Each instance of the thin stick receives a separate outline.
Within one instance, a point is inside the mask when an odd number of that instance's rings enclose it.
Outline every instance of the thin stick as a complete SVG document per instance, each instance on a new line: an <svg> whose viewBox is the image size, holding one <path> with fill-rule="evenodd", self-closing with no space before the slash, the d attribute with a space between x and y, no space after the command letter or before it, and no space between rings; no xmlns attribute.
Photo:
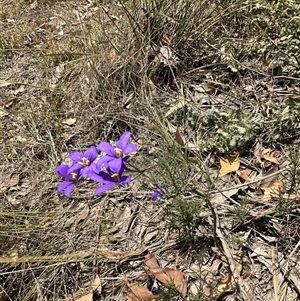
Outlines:
<svg viewBox="0 0 300 301"><path fill-rule="evenodd" d="M221 242L223 249L225 255L228 261L229 266L235 282L236 282L241 293L243 299L245 300L252 301L251 295L250 292L246 292L244 287L245 285L243 280L240 276L240 274L236 267L235 261L229 247L221 230L220 229L220 223L218 215L216 213L216 233Z"/></svg>
<svg viewBox="0 0 300 301"><path fill-rule="evenodd" d="M276 272L277 268L275 260L276 260L275 255L275 251L272 247L272 272L273 280L274 292L275 301L278 301L278 285L277 274Z"/></svg>
<svg viewBox="0 0 300 301"><path fill-rule="evenodd" d="M226 192L234 189L238 189L249 185L252 184L259 182L263 180L274 176L281 173L282 171L286 170L289 166L290 165L286 165L286 166L279 170L273 173L260 178L249 182L244 182L246 183L240 184L235 186L222 189L213 190L209 192L210 194Z"/></svg>

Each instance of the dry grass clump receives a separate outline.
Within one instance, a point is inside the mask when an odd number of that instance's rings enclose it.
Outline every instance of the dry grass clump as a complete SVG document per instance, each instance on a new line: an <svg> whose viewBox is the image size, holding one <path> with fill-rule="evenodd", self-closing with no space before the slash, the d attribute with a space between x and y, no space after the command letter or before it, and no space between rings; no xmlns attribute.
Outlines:
<svg viewBox="0 0 300 301"><path fill-rule="evenodd" d="M214 277L226 276L234 264L234 257L228 258L228 246L220 235L224 232L233 253L243 246L243 278L261 241L266 240L273 248L275 240L281 253L287 250L298 256L297 240L292 233L298 219L299 155L294 147L299 141L299 85L297 61L292 60L298 51L283 39L290 31L285 14L280 15L286 31L280 32L274 21L270 28L263 26L265 13L271 11L267 1L263 1L263 10L257 10L258 1L133 1L24 1L5 0L0 12L1 35L0 40L0 135L1 143L0 194L2 199L0 213L0 300L79 300L78 294L87 292L94 275L99 273L103 288L101 297L95 295L93 300L125 300L127 289L123 280L124 274L144 284L154 279L143 274L142 261L146 251L156 252L166 264L176 265L190 275L193 264L208 266L216 257L225 264ZM138 154L129 162L128 171L134 180L130 185L113 190L104 195L94 196L95 185L88 181L80 183L70 198L58 195L56 190L60 180L54 171L58 164L67 163L69 151L81 151L102 141L116 141L125 130L132 132L132 140L139 145ZM284 190L268 204L260 200L263 190L256 186L247 187L245 183L232 194L226 192L237 184L238 175L219 178L220 158L226 153L239 152L243 168L268 176L274 166L258 155L258 147L276 149L280 154ZM203 300L206 282L191 276L187 300ZM163 201L154 202L150 200L151 191L161 186L165 193ZM276 52L269 56L257 50L255 38ZM267 279L273 272L257 260L256 264ZM259 277L249 279L250 288L256 287ZM174 296L165 291L161 300L173 300ZM255 293L266 299L263 288ZM278 239L283 226L285 240ZM279 290L267 290L270 298ZM284 42L277 47L273 47L278 38ZM279 13L282 6L278 4L273 14ZM294 296L294 292L290 286L285 291ZM231 283L231 291L238 289ZM286 6L291 9L293 0ZM288 240L288 248L283 247ZM182 143L184 139L191 144Z"/></svg>

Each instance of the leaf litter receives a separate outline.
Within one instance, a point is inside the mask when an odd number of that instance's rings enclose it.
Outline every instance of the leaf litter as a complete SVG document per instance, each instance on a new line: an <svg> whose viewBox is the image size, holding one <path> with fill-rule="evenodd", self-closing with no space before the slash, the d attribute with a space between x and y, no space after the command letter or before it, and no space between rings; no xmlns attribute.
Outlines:
<svg viewBox="0 0 300 301"><path fill-rule="evenodd" d="M108 246L107 250L100 251L97 255L97 251L94 252L94 250L98 250L99 245L99 241L97 239L97 235L98 235L97 231L94 231L94 227L96 229L100 222L99 219L103 211L106 215L108 211L104 211L103 206L104 208L103 204L104 203L100 204L101 208L100 212L94 216L88 216L87 213L89 212L88 209L84 209L82 213L71 218L69 223L67 223L68 227L67 231L60 233L57 236L56 240L59 240L58 248L61 245L75 245L77 249L77 247L87 250L82 253L76 249L76 251L71 249L71 251L66 249L66 254L62 254L65 256L60 256L55 247L55 256L47 253L39 258L34 254L31 256L26 256L26 254L22 254L15 257L17 263L18 261L23 264L27 261L32 262L32 266L28 269L34 276L34 280L36 276L35 271L34 263L39 262L44 262L48 260L51 261L51 260L56 261L69 260L68 257L72 257L69 259L75 262L80 261L80 267L87 270L87 266L83 263L86 259L94 263L92 268L89 265L89 277L93 274L91 269L99 266L102 266L101 274L105 275L105 273L110 273L111 278L116 279L121 275L116 273L112 273L110 270L116 271L115 263L119 263L123 268L122 264L124 260L127 264L126 260L130 257L132 259L131 255L138 258L141 257L145 249L141 248L139 251L136 246L131 245L128 247L131 241L140 242L140 236L135 236L133 231L137 229L137 226L144 225L144 221L139 221L139 218L135 219L132 223L132 227L127 227L127 226L121 231L123 235L122 239L120 239L117 243L113 243ZM253 170L247 166L243 166L242 161L237 169L237 162L233 161L230 159L226 160L227 155L222 155L225 160L225 166L222 167L221 162L220 163L221 167L220 172L222 175L223 184L227 180L231 187L226 187L219 185L220 183L216 181L215 185L217 185L219 189L229 189L226 191L218 194L214 194L214 198L213 205L217 205L222 208L222 211L218 211L217 214L222 214L222 218L224 221L224 225L221 226L228 230L226 238L230 241L230 244L234 245L233 241L236 237L234 236L243 233L241 229L241 231L234 229L230 228L232 214L229 209L236 208L234 203L231 202L236 201L240 202L239 196L241 195L245 196L249 196L249 191L253 192L254 191L252 199L250 200L250 204L246 204L251 206L251 210L253 211L253 214L260 214L262 211L261 206L269 208L268 205L269 203L276 205L276 199L280 194L283 189L284 192L283 182L282 184L278 173L270 178L273 179L269 181L259 180L259 176L257 176L257 172L253 172ZM73 0L71 3L71 9L67 9L66 11L61 10L55 11L57 5L61 4L54 3L53 7L50 8L54 10L50 12L45 11L45 7L41 6L36 0L28 9L29 14L34 13L38 18L39 12L43 11L43 18L44 18L43 22L44 24L45 20L53 20L53 16L60 15L67 13L64 16L67 22L63 22L59 25L58 29L56 24L54 28L54 32L52 29L51 24L46 24L48 23L42 25L37 28L33 28L34 24L30 27L30 33L28 37L35 33L36 29L40 34L41 29L43 29L47 35L47 26L49 26L49 31L53 32L54 38L50 39L60 41L68 39L66 33L70 34L73 30L79 37L78 32L74 27L68 29L68 24L73 24L80 23L80 25L84 27L86 22L88 22L88 18L89 14L93 14L93 18L97 18L98 12L93 8L100 8L98 7L93 7L93 1L77 1L76 4ZM192 85L198 85L201 89L194 89L200 92L202 97L203 95L203 99L206 95L208 91L213 96L217 91L220 97L216 98L219 103L222 98L224 99L223 103L227 106L230 106L234 103L225 103L225 100L230 96L226 93L222 93L222 89L223 84L220 78L216 77L214 73L208 70L205 70L205 79L203 84L199 84L199 77L197 73L197 80L191 79ZM280 156L275 153L279 152L270 148L264 149L261 144L261 149L259 155L259 159L258 156L255 163L259 169L262 169L261 177L263 178L264 176L269 175L278 171L280 172ZM62 123L67 126L64 128L69 128L73 130L75 124L84 131L84 135L79 135L79 133L72 135L72 140L71 138L65 139L67 144L78 145L82 146L82 145L86 144L90 138L87 134L86 140L82 139L82 140L77 139L77 135L83 137L90 130L90 123L85 128L85 125L81 124L81 114L83 115L85 114L84 109L80 107L78 108L75 107L73 113L73 106L74 104L70 102L70 106L72 109L72 115L74 112L74 117L63 120ZM206 278L218 278L219 282L216 284L215 288L217 288L215 298L219 298L224 292L229 293L232 289L236 290L238 295L238 289L234 286L228 273L223 274L223 276L217 275L220 271L220 263L217 255L216 259L215 255L211 255L213 261L212 265L207 265L207 268L202 271L204 277L205 272L209 272L209 270L212 266L216 266L215 272L211 276ZM13 81L20 82L24 80L24 78L28 78L28 74L19 72L21 70L31 70L32 77L36 76L38 79L43 79L40 73L33 69L36 62L36 58L29 64L31 64L30 68L27 68L27 65L22 61L20 56L20 59L16 60L11 60L11 67L13 68L4 68L0 70L6 70L7 73L2 75L3 78L11 78ZM266 300L274 300L267 297L261 291L268 290L272 290L272 286L266 284L263 288L261 282L264 278L268 278L270 274L273 277L274 272L274 268L268 268L274 264L272 260L272 256L268 258L270 262L263 262L260 258L258 259L254 255L251 259L256 262L252 264L255 264L261 263L261 266L266 266L269 272L269 274L262 269L261 268L260 278L256 278L256 276L246 278L249 282L253 279L253 288L256 291L258 298ZM30 87L26 85L26 89L19 90L10 90L10 94L15 96L12 102L11 98L7 98L8 100L5 104L3 109L0 112L1 122L3 122L5 130L7 125L4 119L6 119L9 114L12 118L16 117L9 111L14 105L15 103L15 99L20 93L24 97L25 101L29 103L31 102L33 96L36 101L34 102L37 106L39 105L38 100L41 95L37 93ZM162 241L162 233L165 229L162 230L163 227L150 227L152 232L154 228L156 232L157 231L153 241L149 240L148 242L150 247L156 248L159 252L160 256L169 259L168 262L173 260L169 258L173 258L179 253L175 250L170 251L169 253L163 249L168 241ZM56 205L52 198L48 198L49 190L46 190L44 194L39 193L36 188L38 187L34 185L36 187L31 187L31 194L29 194L29 199L32 196L36 197L36 201L38 205L37 210L40 209L44 210L45 208L43 203L49 203L52 210L57 204L59 204L59 208L65 208L68 204L65 203L65 200L58 200ZM262 83L258 81L255 81L253 76L253 80L251 77L251 85L252 83L256 86L251 88L253 91L253 88L258 89L264 93L268 90L272 90L271 98L276 97L276 93L281 92L286 93L282 87L282 85L277 85L273 80L268 82L268 80L263 82L264 87L262 90ZM174 128L169 132L175 133L175 140L178 144L187 149L199 152L202 152L198 145L190 142L189 139L185 138L185 134L180 134L180 127L175 127L172 125ZM160 268L158 262L154 270L158 271L156 275L167 275L162 277L163 280L169 280L168 283L172 282L176 283L174 279L181 279L181 271L175 269L171 269L171 271L167 268ZM9 200L10 195L7 194L13 194L13 188L17 186L20 179L12 177L8 180L2 179L1 187L0 191L4 192L5 196L4 201ZM175 53L177 53L175 47L174 48L175 51L173 51L173 47L168 47L160 48L159 51L161 55L158 60L165 64L169 64L169 61L173 59L178 59L177 56L175 58ZM111 17L113 19L118 23L122 18L118 17L112 17L118 15L118 8L114 8L114 5L110 4L103 4L106 11ZM294 280L295 286L299 288L299 281L294 279L297 279L297 274L299 269L295 268L292 269L293 273L292 274L288 273L290 264L286 264L284 278L288 278L290 276ZM48 69L51 73L51 70L60 81L54 83L58 86L67 78L64 78L64 72L62 72L57 68L52 68L53 70ZM166 117L174 113L185 105L189 100L185 98L182 102L178 102L178 104L174 106L167 112ZM123 197L119 198L111 196L109 196L110 200L110 203L108 207L113 206L117 206L121 203L128 200ZM92 206L91 210L92 209L98 208L94 201L86 198L82 200L76 196L74 199L75 202L81 202L86 205L88 200L88 206ZM114 50L109 52L108 60L112 65L116 61L120 63L118 54ZM163 99L167 95L161 95L161 89L158 89L153 79L149 79L151 82L156 94L158 94L154 96L159 99ZM288 290L291 287L286 288L287 282L284 282L282 286L278 283L278 287L282 290L282 294L279 299L284 300L285 295L283 294L287 291L292 296L292 292ZM33 83L40 87L43 86L51 86L53 80L50 76L50 80L47 84L35 79ZM93 295L90 290L86 295L82 297L81 301L92 301ZM155 299L152 293L149 294L149 291L147 287L145 287L142 294L144 294L143 298L151 298ZM245 185L241 188L235 188L232 179L231 175L235 176L236 175L241 182L240 184L235 178L237 186L241 184ZM70 279L73 279L77 277L77 275L81 273L87 275L86 271L81 272L79 266L75 274L72 270ZM207 79L213 80L214 84L211 89L207 90L208 89L202 89L201 87L204 87L206 80L209 85L210 81ZM211 97L206 97L205 104L213 107L214 105L213 101L216 100ZM292 108L289 106L283 106L282 115L288 115ZM124 272L131 272L134 276L136 271L136 266L127 265L130 267ZM60 282L66 281L62 286L69 281L65 273L63 277L57 277L55 273L55 278L59 279ZM10 138L14 138L17 131L12 131L8 128L6 135L10 135ZM197 57L206 57L205 49L197 52ZM253 235L247 242L246 240L247 248L252 243L251 239L256 240L258 235ZM236 73L237 70L241 69L241 66L234 64L234 68L230 68L232 73ZM185 286L184 282L179 282L182 280L176 280L178 283L178 288L182 291ZM3 22L3 24L8 24L13 22L17 22L17 18L12 18L5 20L8 22ZM292 86L288 86L289 94L293 89L299 93L298 88L293 84ZM23 241L18 241L18 245L20 245L23 252L27 247ZM86 78L78 80L81 86L85 86L84 85L85 80L86 81L90 79L85 75ZM137 293L139 289L135 288L138 286L139 279L136 279L137 282L132 286L133 290ZM96 282L96 276L95 279L95 284L91 289L92 291L96 287L100 288L102 287L101 282L100 284ZM264 202L267 201L269 202L263 205L257 201L257 196L260 196ZM76 12L76 17L75 21L70 18L70 14L75 10ZM69 113L71 112L63 112L58 111L58 114L62 116L70 116ZM46 37L44 43L47 45L36 45L36 47L43 49L45 46L48 47ZM101 122L103 124L112 122L114 128L115 126L114 121L109 120L108 122L105 118ZM109 135L108 130L105 132L104 127L102 128L99 124L99 129L100 133L103 129L104 135ZM70 232L72 226L72 222L74 222L74 231L76 235L72 236ZM45 233L49 230L51 233L50 237L55 235L54 229L48 229L42 233ZM270 219L262 216L261 218L263 225ZM154 244L158 242L160 243L161 247L150 246L154 240ZM10 257L5 258L1 257L3 263L6 259L8 263L12 261ZM269 253L273 253L267 248L263 254L267 257ZM94 108L93 105L92 99L89 99L89 108ZM255 231L259 231L259 223L251 226L255 227ZM293 253L293 248L288 254L286 258L290 260L294 258L292 255L290 259L288 255ZM279 252L277 256L279 259L281 256L285 256L285 252ZM140 260L131 260L130 263L138 264ZM279 166L279 169L272 170L273 164ZM84 91L79 91L83 95L89 95L91 94ZM103 292L109 290L105 287L109 285L107 283L103 287ZM210 236L201 235L201 240L204 236L204 239L211 238ZM29 154L36 156L36 150L32 149L32 153ZM181 261L184 266L188 265L188 260L186 261ZM68 95L64 95L66 101L70 101ZM22 220L22 218L19 218L21 224L23 221L25 224L27 219ZM289 214L289 218L294 218L294 213ZM27 266L24 270L22 266L22 273L26 273ZM113 267L109 265L110 261L113 261L114 264ZM130 200L134 200L134 197L131 195L129 195ZM68 5L68 1L64 1L67 3L62 2L63 5ZM203 61L199 62L196 62L196 65L200 63L202 67ZM9 74L9 69L13 70L13 74ZM41 107L45 106L45 101L43 100ZM40 124L38 124L39 130L43 130ZM45 141L45 149L48 149L49 145L48 146ZM99 256L102 255L106 258L102 258L99 261ZM137 298L132 300L140 300L141 294ZM225 300L229 299L233 296L228 295ZM73 267L70 265L65 270L71 269ZM211 65L215 69L215 65L213 61ZM271 97L267 95L261 95L266 98ZM95 105L99 106L99 100L97 97L97 104ZM19 156L14 164L18 164ZM136 100L133 97L132 103L134 104ZM190 282L190 278L186 286L189 286L191 281ZM51 299L51 297L45 296L45 299ZM63 132L63 137L65 137L67 133ZM111 288L111 292L113 292L113 285L109 288ZM27 23L25 18L21 21ZM29 183L32 183L31 179L28 178ZM137 250L138 251L124 251L125 250L129 250ZM45 163L49 164L49 162L44 161L41 163ZM45 12L49 16L44 17ZM82 19L85 22L77 22ZM88 85L92 85L92 81L90 81ZM55 220L53 219L52 223L55 225ZM46 290L49 292L52 290L47 288ZM20 137L24 136L21 131ZM113 224L110 228L115 229ZM107 299L107 300L111 300L110 295ZM195 70L190 70L191 74ZM53 128L49 128L52 133ZM19 160L23 164L24 160ZM45 169L45 175L47 175L47 171ZM31 239L36 239L37 241L39 240L35 237ZM231 242L231 237L235 238ZM95 123L99 121L97 120L92 122ZM73 209L70 205L69 210ZM260 291L259 288L261 285L262 289ZM72 45L75 43L72 39ZM205 61L203 66L204 68L206 63ZM132 112L130 109L130 113L134 112L134 108ZM49 182L50 177L46 179ZM92 233L89 236L89 230ZM288 241L288 237L286 237L285 240ZM202 252L202 250L199 246L200 252ZM91 115L89 111L88 110L88 115ZM54 143L51 147L56 146ZM31 161L27 164L30 166ZM195 235L195 239L196 238L198 231ZM102 292L101 288L99 293L103 293ZM59 51L60 47L56 47ZM164 87L167 91L168 87ZM254 184L250 182L256 181ZM156 210L152 210L154 211L150 213L156 212ZM91 250L89 250L90 244L91 246ZM10 250L14 250L13 246ZM241 267L237 266L237 270ZM280 278L276 281L280 282ZM14 287L18 287L17 283ZM210 295L208 291L206 295ZM22 46L19 50L22 51ZM55 61L53 65L56 66L56 65ZM104 75L106 70L103 70ZM68 82L71 77L71 75L68 79ZM125 92L123 97L126 97ZM127 120L125 119L123 115L122 119ZM6 174L6 166L5 169L5 176ZM268 232L268 229L263 230ZM34 18L30 17L30 19L36 19ZM28 46L24 44L25 48ZM128 124L126 126L126 121L124 121L126 127ZM31 205L30 210L33 209ZM8 286L10 285L6 285L6 290ZM259 192L260 189L263 193ZM280 224L275 221L274 223ZM27 59L26 55L25 57L26 61ZM252 101L249 101L247 105ZM160 105L161 108L164 105ZM267 111L269 115L269 113L267 107ZM81 112L78 114L75 112ZM96 116L98 112L95 112ZM116 117L117 120L120 117ZM251 184L247 184L248 181ZM45 202L41 202L42 199ZM206 222L205 218L203 222ZM82 223L82 229L80 227ZM85 231L85 227L88 229ZM238 236L237 239L241 239ZM91 255L95 253L95 256ZM148 292L145 292L147 288ZM113 300L116 300L115 296ZM227 60L231 59L228 57ZM277 98L273 101L278 100ZM16 138L20 141L21 139ZM188 258L192 261L193 259ZM259 281L255 282L256 279ZM264 298L261 297L263 294ZM71 88L76 91L76 89ZM46 154L46 158L47 156L49 154ZM149 212L151 211L147 208ZM179 254L179 259L181 256ZM62 279L65 277L67 279ZM26 290L28 288L28 284L27 286ZM64 36L64 39L61 37ZM35 37L32 38L35 40ZM60 66L59 63L57 66ZM134 107L133 104L131 107ZM294 137L297 139L297 136ZM62 238L65 237L65 240ZM275 259L273 261L277 258L274 256ZM144 287L145 285L140 286ZM27 36L26 34L23 36ZM37 41L39 40L41 39L37 39ZM89 69L91 69L89 65ZM20 67L24 67L22 68L20 69ZM264 102L262 99L262 103ZM26 210L28 209L26 206ZM16 63L14 62L19 61ZM268 169L270 172L269 174ZM227 179L226 174L228 177ZM101 9L98 10L101 11ZM93 28L93 26L90 27ZM250 74L250 68L249 71ZM255 154L254 157L255 160ZM20 206L20 204L17 205ZM282 221L279 222L282 223ZM288 245L288 243L285 244ZM210 293L213 294L213 292ZM122 300L122 298L119 299ZM97 88L98 90L98 85ZM98 93L97 96L98 98ZM229 176L230 173L230 178ZM79 239L79 244L78 242ZM12 264L14 263L9 263ZM227 284L227 289L226 287Z"/></svg>

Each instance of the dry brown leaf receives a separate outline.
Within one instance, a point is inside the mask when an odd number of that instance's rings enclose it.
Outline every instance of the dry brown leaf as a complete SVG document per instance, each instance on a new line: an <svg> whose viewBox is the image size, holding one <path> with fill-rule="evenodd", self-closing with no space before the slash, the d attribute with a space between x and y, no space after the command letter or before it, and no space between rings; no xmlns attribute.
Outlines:
<svg viewBox="0 0 300 301"><path fill-rule="evenodd" d="M66 301L71 301L72 300L77 301L92 301L93 299L93 295L95 291L99 294L101 294L102 290L101 281L98 275L96 273L96 275L93 282L91 286L91 290L87 293L83 295L81 291L78 291L74 293L73 292L72 299L70 300L70 298L67 298Z"/></svg>
<svg viewBox="0 0 300 301"><path fill-rule="evenodd" d="M225 294L231 292L235 290L237 284L231 272L229 270L229 272L220 282L210 297L209 301L216 301ZM234 261L236 270L238 272L239 276L242 270L241 258L238 258L240 259Z"/></svg>
<svg viewBox="0 0 300 301"><path fill-rule="evenodd" d="M75 125L74 124L76 123L77 119L75 118L70 118L65 120L61 123L68 125L69 126Z"/></svg>
<svg viewBox="0 0 300 301"><path fill-rule="evenodd" d="M89 292L88 294L82 296L78 299L75 299L75 301L92 301L93 299L93 292Z"/></svg>
<svg viewBox="0 0 300 301"><path fill-rule="evenodd" d="M187 294L187 284L184 277L183 273L179 270L175 269L165 268L164 270L166 274L170 276L171 281L174 282L175 285L177 289L184 298Z"/></svg>
<svg viewBox="0 0 300 301"><path fill-rule="evenodd" d="M100 278L98 274L96 274L96 275L93 282L92 286L92 290L95 291L97 291L98 294L101 294L102 290L102 287Z"/></svg>
<svg viewBox="0 0 300 301"><path fill-rule="evenodd" d="M179 131L179 130L178 126L175 133L175 138L179 145L184 146L185 146L185 140L181 135Z"/></svg>
<svg viewBox="0 0 300 301"><path fill-rule="evenodd" d="M8 190L8 188L12 187L18 184L19 182L19 175L17 174L12 174L9 179L1 183L0 184L0 194L1 192L3 193Z"/></svg>
<svg viewBox="0 0 300 301"><path fill-rule="evenodd" d="M170 278L163 270L159 265L157 261L157 260L153 254L150 253L145 256L145 263L147 267L148 267L150 271L156 279L165 284L166 282L167 284L170 280Z"/></svg>
<svg viewBox="0 0 300 301"><path fill-rule="evenodd" d="M153 254L147 254L145 257L145 263L149 269L150 271L156 279L165 284L167 284L174 283L174 284L183 297L185 297L187 293L187 284L184 278L184 276L182 272L176 269L173 269L167 268L164 270L160 267L157 261L157 260Z"/></svg>
<svg viewBox="0 0 300 301"><path fill-rule="evenodd" d="M259 183L260 188L267 188L271 186L276 182L278 181L278 174L274 174L275 173L278 171L278 167L276 164L274 167L269 170L269 171L262 175L262 177L268 176L273 174L275 175L268 177L269 178L265 178Z"/></svg>
<svg viewBox="0 0 300 301"><path fill-rule="evenodd" d="M262 198L263 201L268 201L272 199L272 197L276 197L275 198L279 196L281 191L283 190L283 185L279 182L278 181L274 183L273 182L271 186L267 187L261 187L261 188L264 192L264 194Z"/></svg>
<svg viewBox="0 0 300 301"><path fill-rule="evenodd" d="M187 103L184 99L180 100L175 104L175 105L171 107L165 115L165 117L167 117L175 112L180 109L184 107Z"/></svg>
<svg viewBox="0 0 300 301"><path fill-rule="evenodd" d="M220 160L221 170L220 168L219 176L221 177L227 174L238 170L240 166L239 154L237 153L231 155L229 154L228 154L222 157Z"/></svg>
<svg viewBox="0 0 300 301"><path fill-rule="evenodd" d="M254 180L253 173L255 173L251 170L247 168L244 168L246 169L236 171L238 178L242 179L241 183L237 183L239 184L247 182L250 182ZM250 186L249 187L253 189L255 189L257 187L257 183L253 183L248 185ZM251 177L252 174L252 179Z"/></svg>
<svg viewBox="0 0 300 301"><path fill-rule="evenodd" d="M222 297L225 294L233 291L236 287L236 283L230 271L228 273L224 278L220 279L218 275L220 267L222 261L216 258L211 265L204 265L200 267L194 267L194 271L196 272L199 279L203 282L203 286L202 290L205 295L209 301L215 301ZM239 253L237 257L234 261L235 267L239 276L242 270L241 257Z"/></svg>
<svg viewBox="0 0 300 301"><path fill-rule="evenodd" d="M188 149L192 151L199 151L200 149L200 147L195 144L190 142L186 142L186 139L180 134L179 129L177 126L175 134L175 139L178 143L180 145L187 148Z"/></svg>
<svg viewBox="0 0 300 301"><path fill-rule="evenodd" d="M151 301L155 299L158 299L159 296L154 294L148 290L147 285L139 286L136 282L130 283L127 277L124 278L124 279L127 286L130 288L131 291L132 292L127 295L127 301Z"/></svg>
<svg viewBox="0 0 300 301"><path fill-rule="evenodd" d="M270 149L264 149L262 152L262 157L266 160L273 163L280 165L280 163L276 157L279 156L280 152L276 150Z"/></svg>

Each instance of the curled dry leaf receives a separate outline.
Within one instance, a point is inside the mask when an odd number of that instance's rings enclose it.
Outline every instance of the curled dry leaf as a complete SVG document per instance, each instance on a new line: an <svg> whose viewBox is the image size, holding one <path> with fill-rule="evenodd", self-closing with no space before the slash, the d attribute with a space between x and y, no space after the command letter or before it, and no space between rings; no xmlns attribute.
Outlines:
<svg viewBox="0 0 300 301"><path fill-rule="evenodd" d="M222 279L221 280L216 288L209 297L210 297L209 301L216 301L221 297L227 293L234 291L237 285L237 284L230 270L227 275ZM238 274L239 276L242 270L242 262L240 253L239 255L234 262L235 268Z"/></svg>
<svg viewBox="0 0 300 301"><path fill-rule="evenodd" d="M222 157L220 160L221 170L220 168L219 176L221 177L227 174L238 170L240 166L239 154L237 153L233 154L228 154Z"/></svg>
<svg viewBox="0 0 300 301"><path fill-rule="evenodd" d="M283 189L283 185L279 182L278 181L274 183L273 182L271 186L267 187L261 187L261 188L264 192L264 194L262 198L263 201L268 201L272 199L272 197L277 198L275 197L279 197L280 193Z"/></svg>
<svg viewBox="0 0 300 301"><path fill-rule="evenodd" d="M75 293L73 293L72 299L68 298L67 297L66 301L93 301L93 296L95 291L96 292L100 295L102 291L101 281L99 276L97 273L96 275L93 282L91 286L91 290L87 293L83 295L81 291L79 291Z"/></svg>
<svg viewBox="0 0 300 301"><path fill-rule="evenodd" d="M130 288L131 292L127 295L127 301L151 301L157 299L158 299L159 296L158 295L154 295L153 293L149 291L146 285L140 286L136 283L135 282L131 283L128 279L127 277L124 278L126 285Z"/></svg>
<svg viewBox="0 0 300 301"><path fill-rule="evenodd" d="M199 151L201 150L200 147L193 143L189 142L187 142L185 138L180 134L178 126L175 133L175 139L179 145L183 146L192 151Z"/></svg>
<svg viewBox="0 0 300 301"><path fill-rule="evenodd" d="M278 171L278 167L276 164L274 167L267 172L264 176L270 175L274 174L274 175L269 177L262 180L259 187L264 191L264 194L262 198L263 201L268 201L272 199L272 197L278 197L280 193L283 189L283 185L278 181L278 175L276 172Z"/></svg>
<svg viewBox="0 0 300 301"><path fill-rule="evenodd" d="M0 184L0 193L2 193L6 192L9 188L14 186L18 184L19 182L19 175L17 174L12 174L9 179L1 183Z"/></svg>
<svg viewBox="0 0 300 301"><path fill-rule="evenodd" d="M247 168L246 168L242 170L237 170L236 173L239 180L241 180L239 184L253 181L255 177L254 172L255 174L255 172ZM254 189L258 186L257 185L256 183L251 183L253 184L249 184L249 187L253 189Z"/></svg>
<svg viewBox="0 0 300 301"><path fill-rule="evenodd" d="M75 118L70 118L65 120L61 123L68 125L69 126L75 125L74 124L76 123L77 119Z"/></svg>
<svg viewBox="0 0 300 301"><path fill-rule="evenodd" d="M73 300L80 301L93 301L93 292L89 292L88 294L82 296L77 299L75 299ZM72 300L67 300L70 301Z"/></svg>
<svg viewBox="0 0 300 301"><path fill-rule="evenodd" d="M150 271L156 279L165 284L170 284L174 283L174 284L183 297L185 297L187 293L187 284L184 278L184 276L182 272L176 269L173 269L167 268L163 270L159 265L157 261L157 260L153 254L147 254L145 257L145 262Z"/></svg>
<svg viewBox="0 0 300 301"><path fill-rule="evenodd" d="M280 163L277 158L280 154L280 152L276 150L270 149L264 149L262 152L262 157L266 160L273 163L280 165Z"/></svg>

